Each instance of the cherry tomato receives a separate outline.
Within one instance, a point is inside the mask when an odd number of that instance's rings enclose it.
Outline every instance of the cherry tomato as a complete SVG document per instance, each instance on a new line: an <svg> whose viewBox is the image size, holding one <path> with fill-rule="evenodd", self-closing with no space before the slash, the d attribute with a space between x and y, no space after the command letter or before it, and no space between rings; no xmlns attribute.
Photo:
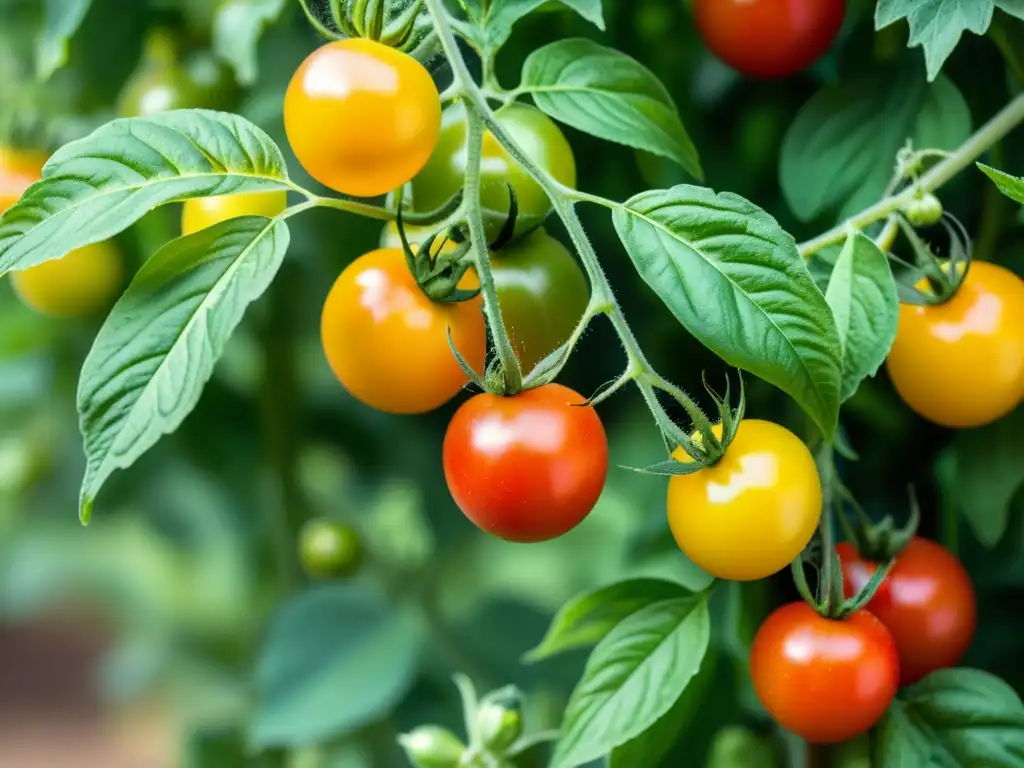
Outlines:
<svg viewBox="0 0 1024 768"><path fill-rule="evenodd" d="M692 474L674 476L669 480L667 509L670 528L679 548L698 566L718 578L737 580L754 580L770 576L790 564L809 542L819 522L822 503L821 485L813 457L803 443L789 431L773 422L745 418L741 423L733 441L717 463ZM680 447L672 455L679 461L693 461ZM721 435L721 425L715 425L715 433Z"/></svg>
<svg viewBox="0 0 1024 768"><path fill-rule="evenodd" d="M943 207L941 202L933 193L927 193L913 200L904 207L904 212L910 223L916 227L924 227L931 226L939 222L943 213Z"/></svg>
<svg viewBox="0 0 1024 768"><path fill-rule="evenodd" d="M976 596L969 576L960 562L949 550L930 540L915 537L898 556L895 564L866 608L890 630L899 651L902 685L911 685L936 669L955 666L966 652L975 632L977 620ZM879 565L861 557L850 543L841 543L836 547L843 564L845 593L849 596L857 594L871 578Z"/></svg>
<svg viewBox="0 0 1024 768"><path fill-rule="evenodd" d="M489 132L483 136L480 203L487 214L486 224L488 236L493 240L499 233L509 212L510 200L507 183L515 189L518 211L515 233L520 235L540 225L551 210L550 202L542 188L507 153ZM464 108L457 106L445 111L437 146L423 170L412 180L413 203L418 211L430 211L440 208L458 191L463 188L466 165L468 132ZM496 119L533 161L564 185L574 187L576 183L576 167L572 150L564 135L554 122L538 109L521 103L511 103L496 111Z"/></svg>
<svg viewBox="0 0 1024 768"><path fill-rule="evenodd" d="M182 213L182 235L189 235L216 224L233 218L250 215L263 216L271 218L284 211L287 206L287 193L283 191L266 191L190 199L185 201Z"/></svg>
<svg viewBox="0 0 1024 768"><path fill-rule="evenodd" d="M1013 410L1024 398L1024 281L1005 268L988 262L973 262L956 295L943 304L927 306L901 305L897 335L887 360L887 370L897 392L915 412L934 423L951 428L977 427L994 421Z"/></svg>
<svg viewBox="0 0 1024 768"><path fill-rule="evenodd" d="M47 159L46 155L38 152L30 151L21 151L9 148L0 147L0 215L17 202L30 185L40 180L43 167Z"/></svg>
<svg viewBox="0 0 1024 768"><path fill-rule="evenodd" d="M755 692L768 713L779 725L812 743L825 744L845 741L869 729L881 718L897 692L899 676L899 660L895 643L887 628L868 611L860 610L843 620L825 619L804 602L785 604L768 616L759 629L751 646L750 673Z"/></svg>
<svg viewBox="0 0 1024 768"><path fill-rule="evenodd" d="M606 434L598 414L577 392L558 384L549 384L508 397L480 393L462 405L451 420L444 440L443 465L448 486L460 510L479 528L498 537L515 542L540 542L563 535L581 522L596 504L606 480L608 457Z"/></svg>
<svg viewBox="0 0 1024 768"><path fill-rule="evenodd" d="M402 186L424 167L437 142L441 116L439 93L427 70L411 56L372 40L352 38L329 43L314 51L299 67L288 86L284 107L285 127L290 145L301 164L313 178L337 192L364 197L380 195Z"/></svg>
<svg viewBox="0 0 1024 768"><path fill-rule="evenodd" d="M764 78L786 77L803 70L826 52L840 30L845 12L845 0L694 0L694 19L701 36L712 52L735 69L749 76Z"/></svg>
<svg viewBox="0 0 1024 768"><path fill-rule="evenodd" d="M88 315L106 307L122 284L124 274L121 254L110 241L87 246L71 252L62 258L48 261L25 270L10 273L11 285L23 303L40 313L61 317L68 317Z"/></svg>
<svg viewBox="0 0 1024 768"><path fill-rule="evenodd" d="M577 261L565 247L542 229L538 229L491 255L492 274L506 328L524 372L529 372L541 360L568 340L586 309L589 299L588 283ZM430 236L429 228L406 227L406 236L414 250L425 236ZM385 228L381 240L385 246L401 247L397 231L392 223ZM477 288L479 283L474 274L471 284L467 279L466 287ZM445 249L455 247L450 240Z"/></svg>
<svg viewBox="0 0 1024 768"><path fill-rule="evenodd" d="M355 573L362 563L364 553L360 537L350 525L341 521L325 519L312 519L301 528L299 540L300 558L304 569L312 578L345 578Z"/></svg>
<svg viewBox="0 0 1024 768"><path fill-rule="evenodd" d="M356 399L385 412L407 414L426 412L448 402L468 381L448 346L448 330L460 353L475 370L483 369L486 341L485 324L479 298L464 302L443 304L431 302L415 283L400 249L377 249L358 258L343 271L329 293L322 313L321 334L325 354L337 378Z"/></svg>

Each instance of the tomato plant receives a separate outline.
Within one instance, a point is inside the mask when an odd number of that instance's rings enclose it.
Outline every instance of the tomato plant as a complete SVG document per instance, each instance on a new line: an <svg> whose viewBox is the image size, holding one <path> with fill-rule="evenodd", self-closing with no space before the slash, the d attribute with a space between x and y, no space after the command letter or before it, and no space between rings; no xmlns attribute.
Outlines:
<svg viewBox="0 0 1024 768"><path fill-rule="evenodd" d="M301 164L316 180L339 192L364 197L382 195L405 184L422 169L437 144L441 113L437 90L427 70L408 55L371 40L351 39L329 43L308 56L293 76L285 98L284 113L289 142Z"/></svg>
<svg viewBox="0 0 1024 768"><path fill-rule="evenodd" d="M510 541L525 542L544 541L562 535L580 523L593 508L603 488L607 472L607 444L604 428L595 411L575 392L559 384L549 384L506 399L483 393L466 402L456 413L448 427L444 442L444 473L453 498L468 518L483 530Z"/></svg>
<svg viewBox="0 0 1024 768"><path fill-rule="evenodd" d="M911 685L937 669L955 666L962 658L974 636L977 620L976 596L969 576L957 558L940 544L915 536L897 557L897 561L866 608L890 630L899 652L901 684ZM844 583L847 593L852 596L861 590L876 572L878 564L859 556L852 544L844 543L837 548L843 563Z"/></svg>
<svg viewBox="0 0 1024 768"><path fill-rule="evenodd" d="M866 731L880 719L895 696L899 680L899 659L895 642L886 627L869 612L862 610L843 620L822 618L802 601L780 607L768 617L758 630L750 651L750 673L754 688L762 704L779 724L814 744L842 742Z"/></svg>
<svg viewBox="0 0 1024 768"><path fill-rule="evenodd" d="M716 765L1018 766L1024 747L1020 629L1024 388L1024 217L1024 13L1011 0L732 0L665 3L654 0L164 0L9 1L0 10L0 604L0 643L30 680L33 657L62 674L35 686L62 704L18 709L62 721L0 726L0 743L22 745L25 734L79 732L64 681L102 679L103 716L157 710L155 733L180 725L180 750L148 738L145 764L551 768ZM46 632L54 615L58 638L19 652L21 632ZM10 760L50 765L53 741ZM57 666L88 657L102 674Z"/></svg>

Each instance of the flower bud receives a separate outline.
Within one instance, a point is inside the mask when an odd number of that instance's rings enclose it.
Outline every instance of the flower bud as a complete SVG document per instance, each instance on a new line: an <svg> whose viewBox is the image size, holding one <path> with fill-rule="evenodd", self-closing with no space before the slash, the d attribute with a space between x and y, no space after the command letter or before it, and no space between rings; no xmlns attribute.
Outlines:
<svg viewBox="0 0 1024 768"><path fill-rule="evenodd" d="M494 703L482 703L477 713L477 729L482 742L486 748L500 752L511 746L519 737L523 731L521 715L517 710L509 709Z"/></svg>
<svg viewBox="0 0 1024 768"><path fill-rule="evenodd" d="M399 736L398 740L415 768L457 768L466 746L451 732L437 726L422 726L415 729L410 733Z"/></svg>

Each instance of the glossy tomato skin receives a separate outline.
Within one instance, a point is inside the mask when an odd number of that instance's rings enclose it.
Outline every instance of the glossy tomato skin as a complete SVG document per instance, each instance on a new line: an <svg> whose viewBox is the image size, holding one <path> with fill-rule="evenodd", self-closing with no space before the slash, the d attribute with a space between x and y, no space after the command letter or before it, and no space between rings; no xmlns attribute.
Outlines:
<svg viewBox="0 0 1024 768"><path fill-rule="evenodd" d="M112 242L105 241L80 248L59 259L51 260L25 270L10 273L11 282L15 292L25 305L42 314L58 317L70 317L87 316L107 307L122 284L125 275L122 256Z"/></svg>
<svg viewBox="0 0 1024 768"><path fill-rule="evenodd" d="M589 299L589 285L578 262L563 245L540 228L491 255L492 273L504 322L523 371L528 373L541 360L568 340L586 309ZM429 227L405 226L406 237L414 251L431 232ZM391 222L382 232L381 243L384 247L402 247L395 225ZM471 268L462 287L472 289L480 284ZM449 240L444 249L454 249L454 243Z"/></svg>
<svg viewBox="0 0 1024 768"><path fill-rule="evenodd" d="M701 36L711 51L736 70L753 77L764 78L786 77L803 70L826 52L841 28L845 12L845 0L694 0L694 19Z"/></svg>
<svg viewBox="0 0 1024 768"><path fill-rule="evenodd" d="M934 670L955 666L963 656L973 639L977 623L977 605L975 592L969 576L961 563L949 550L930 540L914 537L898 556L895 564L866 608L890 630L899 652L902 685L912 685ZM858 593L877 570L878 564L862 558L851 544L844 542L836 547L843 567L845 592L848 597Z"/></svg>
<svg viewBox="0 0 1024 768"><path fill-rule="evenodd" d="M769 615L759 629L751 646L750 673L755 692L769 714L782 727L815 744L826 744L844 741L868 730L881 718L897 692L899 677L899 660L895 643L887 628L868 611L860 610L843 620L824 619L803 601L782 606Z"/></svg>
<svg viewBox="0 0 1024 768"><path fill-rule="evenodd" d="M480 393L461 406L450 423L444 440L443 461L447 484L457 505L472 522L488 533L512 542L537 542L556 538L578 525L594 507L602 491L607 473L608 454L605 430L595 410L577 392L558 384L550 384L509 397Z"/></svg>
<svg viewBox="0 0 1024 768"><path fill-rule="evenodd" d="M314 51L298 68L287 89L284 108L285 126L290 146L306 171L318 181L337 192L362 197L380 196L403 185L422 169L436 146L442 117L438 90L426 69L411 56L369 39L350 38L329 43Z"/></svg>
<svg viewBox="0 0 1024 768"><path fill-rule="evenodd" d="M887 360L887 370L896 390L910 408L933 423L952 428L971 428L993 422L1013 410L1024 398L1024 281L1002 266L986 262L973 262L957 293L943 304L930 306L901 305L897 335Z"/></svg>
<svg viewBox="0 0 1024 768"><path fill-rule="evenodd" d="M669 480L667 507L669 525L679 547L695 564L718 578L743 581L766 578L790 564L809 542L819 522L822 503L822 490L814 459L804 444L792 433L773 422L744 418L724 456L715 464L691 474L674 476ZM672 455L679 461L691 461L681 448ZM721 425L715 425L716 434L721 434Z"/></svg>
<svg viewBox="0 0 1024 768"><path fill-rule="evenodd" d="M468 381L450 350L447 335L449 327L456 348L476 371L483 368L486 340L485 325L479 297L465 302L442 304L431 302L416 284L407 267L404 255L399 249L377 249L358 258L342 272L328 295L322 312L321 335L326 357L339 381L357 400L388 413L407 414L427 412L449 401Z"/></svg>
<svg viewBox="0 0 1024 768"><path fill-rule="evenodd" d="M518 212L515 234L521 235L540 225L551 210L550 202L543 190L505 151L488 131L483 137L480 204L489 214L486 223L488 237L493 240L500 232L509 211L510 199L507 184L511 183L516 193ZM445 111L437 147L424 168L412 181L413 203L418 211L430 211L441 207L459 190L463 188L467 156L468 129L463 107L457 106ZM511 103L496 111L496 119L532 160L565 186L576 186L576 164L570 145L558 126L540 110L526 104Z"/></svg>
<svg viewBox="0 0 1024 768"><path fill-rule="evenodd" d="M182 235L189 235L224 221L243 216L263 216L272 218L284 211L287 206L287 192L273 191L244 193L191 199L184 202L182 214Z"/></svg>
<svg viewBox="0 0 1024 768"><path fill-rule="evenodd" d="M43 167L47 159L46 155L32 151L21 151L10 148L0 147L0 214L17 202L30 185L40 180Z"/></svg>

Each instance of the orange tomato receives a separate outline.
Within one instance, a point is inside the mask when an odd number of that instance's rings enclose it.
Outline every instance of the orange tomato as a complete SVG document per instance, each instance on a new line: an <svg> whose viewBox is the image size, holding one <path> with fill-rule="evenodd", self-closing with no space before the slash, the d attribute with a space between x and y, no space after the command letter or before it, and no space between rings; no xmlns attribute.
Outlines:
<svg viewBox="0 0 1024 768"><path fill-rule="evenodd" d="M424 167L437 142L442 117L438 90L427 70L411 56L374 41L354 38L328 43L312 53L298 68L287 89L284 107L285 127L290 145L301 164L313 178L337 192L362 197L379 196L403 185Z"/></svg>
<svg viewBox="0 0 1024 768"><path fill-rule="evenodd" d="M322 343L328 360L339 381L355 398L377 409L392 413L409 414L429 411L449 401L468 381L450 349L447 336L449 328L457 350L476 371L483 368L486 344L485 324L479 297L469 301L443 304L432 302L417 286L400 249L378 249L363 255L345 269L334 284L323 309L321 328Z"/></svg>
<svg viewBox="0 0 1024 768"><path fill-rule="evenodd" d="M1005 268L988 262L974 262L956 294L943 304L926 306L901 305L897 335L887 360L887 370L896 390L907 404L921 416L939 425L955 428L977 427L992 422L1014 409L1024 398L1024 281Z"/></svg>
<svg viewBox="0 0 1024 768"><path fill-rule="evenodd" d="M284 211L287 205L287 193L283 191L266 191L216 196L186 200L183 206L182 217L182 235L188 235L230 219L249 215L273 217Z"/></svg>

